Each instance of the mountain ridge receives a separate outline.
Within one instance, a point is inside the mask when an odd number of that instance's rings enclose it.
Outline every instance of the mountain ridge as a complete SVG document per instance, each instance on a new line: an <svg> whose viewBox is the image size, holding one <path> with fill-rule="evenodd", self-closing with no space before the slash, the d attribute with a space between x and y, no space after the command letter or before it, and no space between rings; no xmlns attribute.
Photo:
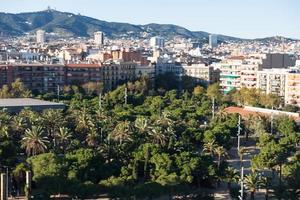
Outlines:
<svg viewBox="0 0 300 200"><path fill-rule="evenodd" d="M35 12L11 13L0 12L0 31L1 35L14 36L20 36L25 34L34 32L39 29L42 29L49 33L53 32L62 34L67 36L86 37L92 36L95 31L103 31L107 37L115 38L122 37L128 37L147 38L158 35L167 38L171 38L177 36L203 41L207 41L210 33L203 31L191 31L184 27L172 24L163 24L153 23L142 25L136 25L128 23L114 22L109 22L90 17L68 12L63 12L51 9ZM237 41L252 40L248 39L234 37L218 34L218 39L221 41L225 41L232 40ZM265 38L254 39L259 41L276 39L278 37L269 37ZM288 40L294 40L296 39L286 38Z"/></svg>

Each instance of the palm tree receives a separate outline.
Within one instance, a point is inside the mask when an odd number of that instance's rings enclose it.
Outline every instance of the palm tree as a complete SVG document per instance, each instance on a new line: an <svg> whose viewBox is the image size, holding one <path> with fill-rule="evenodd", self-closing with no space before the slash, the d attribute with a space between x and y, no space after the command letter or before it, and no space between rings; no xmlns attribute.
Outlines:
<svg viewBox="0 0 300 200"><path fill-rule="evenodd" d="M20 135L24 132L26 126L25 119L22 117L17 115L13 117L11 123L12 130L14 131L14 134L19 136Z"/></svg>
<svg viewBox="0 0 300 200"><path fill-rule="evenodd" d="M98 136L97 132L95 128L91 128L91 129L88 133L86 137L86 141L88 146L92 147L96 147L98 143Z"/></svg>
<svg viewBox="0 0 300 200"><path fill-rule="evenodd" d="M254 200L254 196L257 188L260 186L261 186L262 183L259 176L257 172L254 172L250 174L245 176L244 183L248 191L249 190L251 194L251 200Z"/></svg>
<svg viewBox="0 0 300 200"><path fill-rule="evenodd" d="M44 110L42 114L43 125L47 131L49 139L54 137L54 133L59 129L60 125L61 127L64 123L64 118L63 114L61 110L47 109L48 110Z"/></svg>
<svg viewBox="0 0 300 200"><path fill-rule="evenodd" d="M55 136L57 140L59 145L60 145L63 152L65 152L66 145L70 140L72 138L72 134L68 128L64 127L60 127L58 131L57 131Z"/></svg>
<svg viewBox="0 0 300 200"><path fill-rule="evenodd" d="M7 137L8 139L9 135L9 122L11 121L11 117L8 114L5 109L1 110L0 111L0 136L3 137Z"/></svg>
<svg viewBox="0 0 300 200"><path fill-rule="evenodd" d="M149 134L153 141L153 142L162 146L165 146L166 144L166 137L163 132L161 127L157 126L155 127L151 130Z"/></svg>
<svg viewBox="0 0 300 200"><path fill-rule="evenodd" d="M269 199L269 191L271 183L271 178L267 176L263 177L262 176L261 183L262 187L266 188L265 189L265 198L266 200Z"/></svg>
<svg viewBox="0 0 300 200"><path fill-rule="evenodd" d="M156 124L166 128L169 127L173 126L174 123L172 119L170 119L170 112L166 111L164 111L160 117L159 115L159 119L156 122Z"/></svg>
<svg viewBox="0 0 300 200"><path fill-rule="evenodd" d="M88 112L86 108L83 108L82 110L75 112L76 122L76 130L79 132L87 133L88 132L90 128L94 126L91 115Z"/></svg>
<svg viewBox="0 0 300 200"><path fill-rule="evenodd" d="M42 120L42 119L39 114L33 111L29 108L26 108L22 110L18 115L18 117L19 117L23 118L25 127L27 128L31 128L33 126L39 126L41 124Z"/></svg>
<svg viewBox="0 0 300 200"><path fill-rule="evenodd" d="M220 167L221 159L222 157L226 157L228 155L226 149L222 146L217 146L215 149L215 154L217 155L218 161L218 168Z"/></svg>
<svg viewBox="0 0 300 200"><path fill-rule="evenodd" d="M149 120L146 118L142 117L138 117L135 121L134 126L138 129L139 133L144 134L148 131L149 127Z"/></svg>
<svg viewBox="0 0 300 200"><path fill-rule="evenodd" d="M211 155L212 156L213 156L215 152L215 148L216 149L218 145L216 144L214 140L210 142L204 144L203 148L203 152L205 152Z"/></svg>
<svg viewBox="0 0 300 200"><path fill-rule="evenodd" d="M168 127L164 132L167 137L168 139L169 137L169 143L168 148L170 149L173 145L173 144L176 139L176 137L174 129L172 127Z"/></svg>
<svg viewBox="0 0 300 200"><path fill-rule="evenodd" d="M9 138L9 129L8 125L1 123L0 124L0 137L4 137Z"/></svg>
<svg viewBox="0 0 300 200"><path fill-rule="evenodd" d="M112 139L118 141L119 141L119 142L121 146L123 142L127 140L131 140L130 131L130 123L128 121L124 121L124 122L119 123L115 128L112 133L111 136Z"/></svg>
<svg viewBox="0 0 300 200"><path fill-rule="evenodd" d="M226 170L225 180L227 181L228 185L228 189L230 192L231 188L231 183L234 182L238 182L239 180L239 174L237 170L232 167L228 167Z"/></svg>
<svg viewBox="0 0 300 200"><path fill-rule="evenodd" d="M22 143L21 147L26 149L26 153L29 155L37 155L37 154L45 152L46 148L47 150L47 145L45 144L49 143L48 139L44 134L43 128L39 126L34 126L30 129L26 129L25 134L24 138L23 136L21 143Z"/></svg>

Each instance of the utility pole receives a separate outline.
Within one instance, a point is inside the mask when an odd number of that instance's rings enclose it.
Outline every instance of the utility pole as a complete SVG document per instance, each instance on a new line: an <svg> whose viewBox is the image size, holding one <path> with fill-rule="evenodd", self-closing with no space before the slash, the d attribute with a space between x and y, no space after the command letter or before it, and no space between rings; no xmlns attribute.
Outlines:
<svg viewBox="0 0 300 200"><path fill-rule="evenodd" d="M238 145L237 148L239 152L240 149L240 139L241 125L241 117L239 114L238 125L238 131L237 135L238 139Z"/></svg>
<svg viewBox="0 0 300 200"><path fill-rule="evenodd" d="M212 101L212 117L214 120L215 114L215 99L213 96Z"/></svg>
<svg viewBox="0 0 300 200"><path fill-rule="evenodd" d="M239 200L244 200L244 167L241 167L241 175L240 186L241 188L240 193Z"/></svg>
<svg viewBox="0 0 300 200"><path fill-rule="evenodd" d="M125 93L124 97L125 101L125 105L127 105L127 99L128 95L127 92L127 87L125 87L124 95Z"/></svg>

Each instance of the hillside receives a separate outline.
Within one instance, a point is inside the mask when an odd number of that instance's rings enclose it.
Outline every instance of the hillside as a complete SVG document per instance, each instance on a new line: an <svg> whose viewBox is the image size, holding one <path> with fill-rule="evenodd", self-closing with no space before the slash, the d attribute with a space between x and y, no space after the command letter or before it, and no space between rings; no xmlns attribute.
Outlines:
<svg viewBox="0 0 300 200"><path fill-rule="evenodd" d="M13 14L9 13L0 13L0 34L8 36L20 36L25 34L34 32L39 29L42 29L49 33L58 33L63 36L89 37L96 31L100 30L105 33L106 36L112 38L124 37L147 38L158 35L167 38L171 38L177 36L194 39L202 41L207 41L210 33L201 31L192 31L180 26L169 24L157 24L153 23L144 25L136 25L125 23L108 22L89 17L76 14L49 9L43 11ZM218 38L221 41L235 40L236 41L244 39L222 35L220 34ZM274 40L272 38L267 38L259 39L259 41L263 41Z"/></svg>
<svg viewBox="0 0 300 200"><path fill-rule="evenodd" d="M170 24L156 24L136 25L125 23L108 22L85 16L77 15L70 13L53 10L46 10L44 11L14 14L8 13L0 13L0 31L3 35L14 36L18 36L41 29L45 30L50 33L51 32L74 36L87 37L92 35L95 31L100 30L105 33L106 36L111 37L133 37L146 38L158 35L168 38L178 36L195 39L207 39L209 34L209 33L200 31L194 32L182 27ZM231 39L237 40L239 39L226 36L222 36L222 40Z"/></svg>

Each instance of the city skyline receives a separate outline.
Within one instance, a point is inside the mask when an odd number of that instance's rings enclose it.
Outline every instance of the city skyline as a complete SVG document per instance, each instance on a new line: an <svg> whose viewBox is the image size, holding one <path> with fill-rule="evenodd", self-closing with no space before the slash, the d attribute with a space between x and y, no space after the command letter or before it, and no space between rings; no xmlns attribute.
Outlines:
<svg viewBox="0 0 300 200"><path fill-rule="evenodd" d="M300 18L300 13L297 13L300 4L297 0L278 1L264 0L266 1L251 0L247 0L242 3L237 0L222 1L218 0L213 0L208 2L203 0L198 1L194 0L188 0L183 2L179 0L166 0L162 2L158 0L148 1L143 2L135 0L128 2L124 5L121 0L117 0L113 2L103 2L94 0L90 0L88 4L84 0L79 0L75 2L68 0L61 1L55 0L46 0L42 1L30 0L25 0L21 2L16 0L3 0L1 12L17 13L24 12L28 12L45 10L48 6L59 11L70 12L87 16L106 21L115 22L122 22L134 24L146 24L150 23L169 24L175 24L186 28L193 31L204 31L217 34L221 34L248 39L259 38L274 36L281 36L300 39L300 27L295 25L294 20Z"/></svg>

